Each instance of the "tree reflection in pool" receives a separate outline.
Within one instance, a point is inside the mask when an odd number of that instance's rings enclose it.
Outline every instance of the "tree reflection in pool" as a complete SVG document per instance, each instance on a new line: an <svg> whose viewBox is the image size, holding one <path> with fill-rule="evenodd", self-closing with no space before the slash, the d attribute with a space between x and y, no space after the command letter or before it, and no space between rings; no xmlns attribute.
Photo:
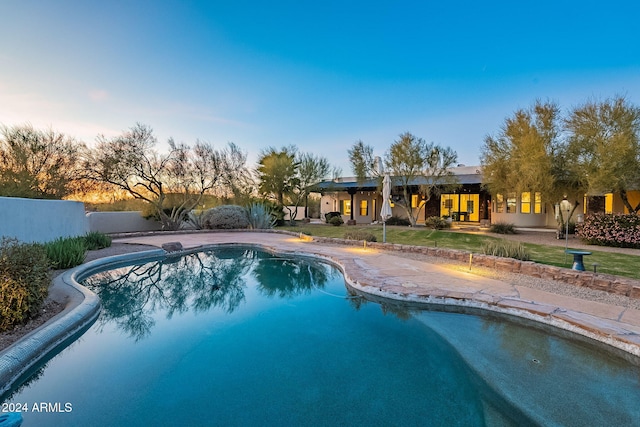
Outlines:
<svg viewBox="0 0 640 427"><path fill-rule="evenodd" d="M84 284L98 293L104 306L100 318L85 335L49 362L38 378L3 400L7 402L69 402L74 410L66 413L24 413L25 425L535 425L639 425L640 370L635 359L620 357L601 347L539 325L484 315L413 309L387 301L372 303L345 290L343 275L332 266L307 258L278 257L254 249L233 247L108 271L89 277Z"/></svg>

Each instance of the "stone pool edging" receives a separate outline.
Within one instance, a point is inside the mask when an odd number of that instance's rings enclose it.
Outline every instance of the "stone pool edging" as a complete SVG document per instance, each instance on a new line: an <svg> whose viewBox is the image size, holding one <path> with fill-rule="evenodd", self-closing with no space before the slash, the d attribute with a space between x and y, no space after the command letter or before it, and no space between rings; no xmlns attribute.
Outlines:
<svg viewBox="0 0 640 427"><path fill-rule="evenodd" d="M607 274L588 271L579 271L571 269L536 263L532 261L523 261L511 258L480 254L460 250L432 247L387 243L367 242L366 246L373 249L422 254L428 256L444 258L463 263L469 263L471 255L471 267L476 266L489 268L504 272L521 274L541 279L557 281L580 287L603 291L636 299L640 299L640 280ZM313 242L330 243L353 246L364 246L363 241L313 236Z"/></svg>
<svg viewBox="0 0 640 427"><path fill-rule="evenodd" d="M35 366L54 352L60 346L77 334L89 328L98 318L100 311L100 301L97 295L78 283L89 275L107 266L123 264L133 261L156 258L165 254L162 249L154 250L121 255L95 260L67 271L53 279L53 287L66 297L66 305L63 311L46 323L28 334L15 343L0 352L0 396L10 390L14 383L29 373Z"/></svg>

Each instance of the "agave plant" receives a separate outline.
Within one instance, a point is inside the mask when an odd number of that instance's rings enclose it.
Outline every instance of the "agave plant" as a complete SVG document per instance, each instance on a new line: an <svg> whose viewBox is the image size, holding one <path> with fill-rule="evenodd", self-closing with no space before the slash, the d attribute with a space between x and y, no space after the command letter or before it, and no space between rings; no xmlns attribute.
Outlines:
<svg viewBox="0 0 640 427"><path fill-rule="evenodd" d="M272 210L263 203L253 203L246 207L246 212L249 223L249 228L254 229L269 229L273 228L276 222L276 217L272 214Z"/></svg>

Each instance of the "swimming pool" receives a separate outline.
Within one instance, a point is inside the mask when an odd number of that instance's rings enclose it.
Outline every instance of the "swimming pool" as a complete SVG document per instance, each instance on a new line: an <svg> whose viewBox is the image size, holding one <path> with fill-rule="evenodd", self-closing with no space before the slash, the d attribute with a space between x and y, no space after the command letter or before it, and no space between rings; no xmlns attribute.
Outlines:
<svg viewBox="0 0 640 427"><path fill-rule="evenodd" d="M3 400L5 404L25 403L30 410L23 414L26 425L488 425L640 425L640 368L601 346L547 327L501 316L417 309L388 301L371 302L346 290L343 275L333 266L307 258L277 256L248 247L219 249L102 272L87 279L84 283L98 293L104 306L99 319L83 336L46 364L29 383ZM34 412L32 405L43 402L60 411Z"/></svg>

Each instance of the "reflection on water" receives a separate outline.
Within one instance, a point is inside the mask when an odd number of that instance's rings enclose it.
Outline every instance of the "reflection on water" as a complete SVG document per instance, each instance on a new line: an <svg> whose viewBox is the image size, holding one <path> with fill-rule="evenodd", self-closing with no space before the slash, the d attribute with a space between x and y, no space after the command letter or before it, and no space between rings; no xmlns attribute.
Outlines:
<svg viewBox="0 0 640 427"><path fill-rule="evenodd" d="M289 298L309 292L314 289L322 288L327 281L329 272L327 269L319 268L317 264L303 259L293 259L273 258L272 257L259 259L253 270L252 275L258 280L258 288L264 295L272 297Z"/></svg>
<svg viewBox="0 0 640 427"><path fill-rule="evenodd" d="M235 247L119 269L92 276L85 283L101 297L103 308L99 323L54 359L7 401L73 402L73 414L25 414L25 425L51 426L122 425L175 425L363 425L489 425L510 426L547 425L640 425L640 368L553 329L482 312L441 307L432 308L376 299L374 303L345 290L344 278L336 268L304 258L277 257L260 251Z"/></svg>
<svg viewBox="0 0 640 427"><path fill-rule="evenodd" d="M280 258L258 251L234 248L215 252L199 252L179 257L111 270L93 275L82 283L98 295L102 304L102 312L98 320L99 326L114 322L122 330L137 340L143 339L150 334L155 322L153 314L157 311L164 311L168 319L177 313L192 312L205 312L213 308L218 308L230 313L234 312L245 299L246 277L247 272L257 281L257 288L263 295L271 297L289 298L322 288L331 275L331 271L315 260Z"/></svg>

